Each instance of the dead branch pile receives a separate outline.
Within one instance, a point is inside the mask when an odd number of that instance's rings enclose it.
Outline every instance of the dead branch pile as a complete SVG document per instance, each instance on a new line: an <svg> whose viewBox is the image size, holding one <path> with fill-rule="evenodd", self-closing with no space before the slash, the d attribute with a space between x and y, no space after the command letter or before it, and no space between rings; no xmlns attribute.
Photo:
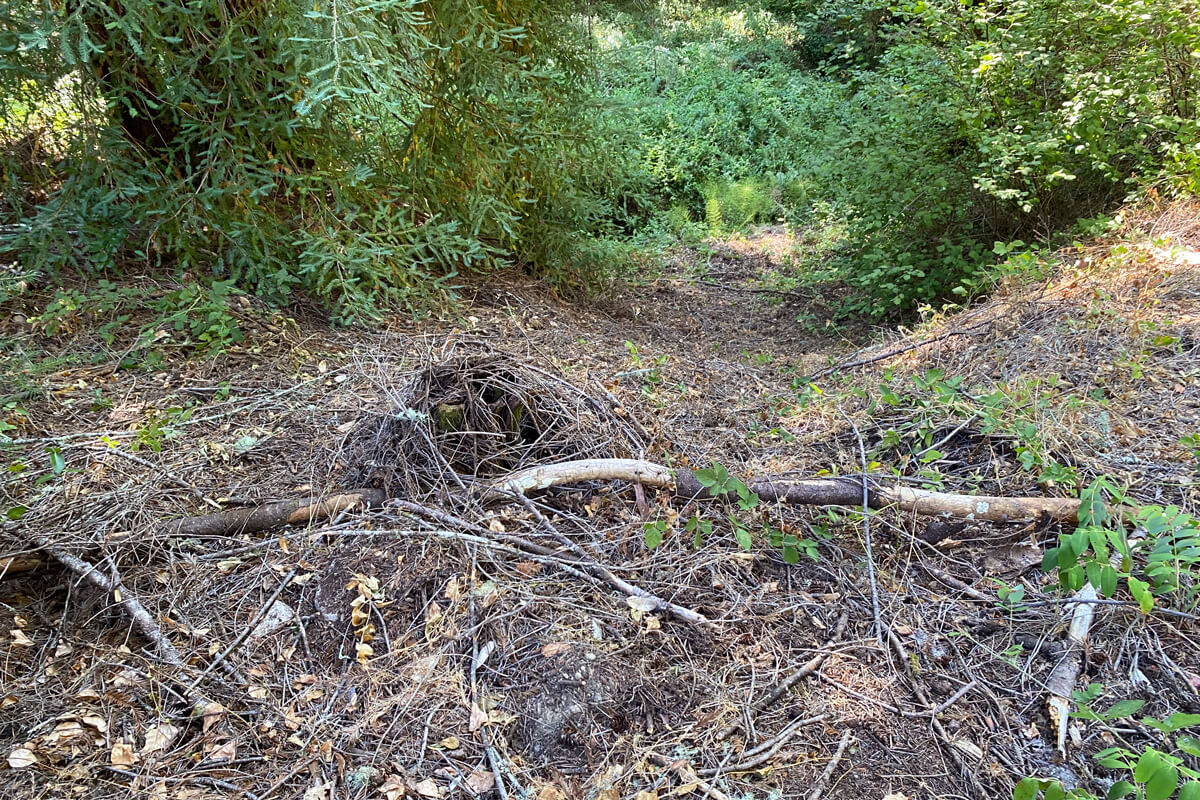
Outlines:
<svg viewBox="0 0 1200 800"><path fill-rule="evenodd" d="M346 438L340 459L348 465L350 485L380 487L390 496L420 497L496 477L533 465L570 459L600 457L632 457L642 454L645 444L629 423L618 416L609 400L595 397L556 375L488 347L460 348L431 360L418 371L380 377L385 402Z"/></svg>

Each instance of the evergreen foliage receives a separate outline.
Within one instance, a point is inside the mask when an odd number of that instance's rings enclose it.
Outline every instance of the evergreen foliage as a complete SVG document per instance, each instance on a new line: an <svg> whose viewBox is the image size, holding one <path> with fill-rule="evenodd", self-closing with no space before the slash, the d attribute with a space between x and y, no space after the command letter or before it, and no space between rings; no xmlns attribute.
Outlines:
<svg viewBox="0 0 1200 800"><path fill-rule="evenodd" d="M781 222L825 232L796 279L850 286L843 313L896 314L917 304L985 289L997 255L1007 259L1017 241L1050 242L1081 218L1097 217L1146 185L1186 193L1200 189L1200 11L1195 0L769 0L742 2L615 0L572 7L546 0L249 0L196 0L190 3L0 0L0 135L4 199L15 223L0 228L0 248L17 255L22 265L8 280L16 285L65 268L242 287L278 301L297 289L322 300L341 322L370 317L383 307L437 304L457 273L515 261L562 287L598 284L627 253L630 234L664 229L725 235L753 224Z"/></svg>
<svg viewBox="0 0 1200 800"><path fill-rule="evenodd" d="M370 316L384 305L436 303L458 269L485 269L500 258L516 259L559 283L600 277L612 254L604 239L621 217L629 172L622 133L591 93L583 29L563 5L545 0L266 0L199 0L189 3L8 0L0 11L0 108L4 133L34 129L54 107L71 130L54 164L6 158L7 200L21 221L6 245L35 271L146 272L202 279L229 279L279 301L296 288L323 300L342 322Z"/></svg>

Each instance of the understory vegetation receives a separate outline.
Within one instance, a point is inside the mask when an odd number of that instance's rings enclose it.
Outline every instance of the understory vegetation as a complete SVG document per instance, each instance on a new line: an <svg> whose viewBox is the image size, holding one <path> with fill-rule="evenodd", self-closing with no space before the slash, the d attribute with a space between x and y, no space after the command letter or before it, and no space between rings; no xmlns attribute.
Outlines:
<svg viewBox="0 0 1200 800"><path fill-rule="evenodd" d="M200 797L183 783L259 797L593 798L969 797L973 800L1200 800L1200 203L1200 0L310 0L0 1L0 632L0 786L13 795Z"/></svg>
<svg viewBox="0 0 1200 800"><path fill-rule="evenodd" d="M518 263L566 291L599 287L674 237L730 236L762 224L786 225L815 243L798 251L785 285L841 286L839 314L895 317L928 302L963 299L988 289L1000 263L1020 272L1031 250L1104 228L1105 214L1138 192L1188 193L1200 179L1196 65L1200 18L1191 0L1023 0L1001 3L773 0L731 4L676 0L570 5L531 0L497 4L466 0L244 5L214 0L183 7L91 1L69 6L14 0L0 9L0 129L5 223L0 248L10 262L0 286L5 297L77 274L87 297L98 279L150 278L209 296L216 281L280 304L299 292L315 299L340 323L371 319L392 308L420 311L445 302L458 275Z"/></svg>

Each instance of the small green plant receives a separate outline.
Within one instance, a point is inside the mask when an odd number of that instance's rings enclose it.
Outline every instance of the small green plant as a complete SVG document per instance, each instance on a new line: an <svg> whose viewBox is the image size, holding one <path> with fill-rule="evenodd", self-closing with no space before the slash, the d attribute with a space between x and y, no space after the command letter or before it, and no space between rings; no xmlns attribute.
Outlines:
<svg viewBox="0 0 1200 800"><path fill-rule="evenodd" d="M636 344L626 339L624 345L629 357L630 363L633 369L622 374L632 376L640 376L642 380L641 393L652 401L657 400L657 390L663 383L664 379L662 371L668 360L666 354L651 357L642 354Z"/></svg>
<svg viewBox="0 0 1200 800"><path fill-rule="evenodd" d="M1123 746L1109 747L1094 754L1099 765L1109 769L1127 771L1128 778L1115 781L1105 795L1105 800L1118 800L1131 797L1137 800L1200 800L1200 773L1184 764L1184 756L1200 757L1200 739L1188 734L1176 736L1170 751L1148 746L1138 752ZM1129 699L1118 701L1104 711L1095 711L1090 704L1102 691L1102 687L1094 682L1086 690L1073 693L1078 709L1073 716L1106 724L1114 721L1131 718L1145 703L1140 699ZM1094 794L1082 789L1066 789L1058 780L1026 777L1015 786L1013 800L1032 800L1039 797L1045 800L1098 800ZM1186 728L1200 725L1200 714L1175 713L1164 720L1148 717L1139 721L1145 726L1159 731L1165 739Z"/></svg>
<svg viewBox="0 0 1200 800"><path fill-rule="evenodd" d="M999 601L999 606L1006 611L1013 612L1022 611L1025 607L1021 604L1025 597L1025 586L1019 583L1015 585L1010 585L998 579L993 579L997 585L996 595Z"/></svg>
<svg viewBox="0 0 1200 800"><path fill-rule="evenodd" d="M1189 577L1200 562L1200 522L1176 507L1147 506L1135 508L1107 478L1099 478L1082 491L1078 526L1073 532L1060 534L1058 545L1047 550L1043 559L1043 570L1058 569L1060 583L1064 589L1077 590L1089 581L1103 597L1111 597L1122 580L1143 612L1148 613L1154 608L1157 598L1183 592L1184 606L1195 606L1197 589ZM1126 519L1131 519L1144 534L1141 540L1128 540L1124 527ZM1139 577L1135 574L1135 558L1145 561Z"/></svg>
<svg viewBox="0 0 1200 800"><path fill-rule="evenodd" d="M1183 437L1179 441L1180 444L1189 449L1193 458L1197 463L1197 470L1200 471L1200 433L1194 433Z"/></svg>
<svg viewBox="0 0 1200 800"><path fill-rule="evenodd" d="M165 443L179 437L181 433L176 426L186 423L192 417L192 409L173 407L161 412L152 411L148 414L147 421L136 428L135 438L130 444L130 449L136 452L144 447L155 453L161 452Z"/></svg>

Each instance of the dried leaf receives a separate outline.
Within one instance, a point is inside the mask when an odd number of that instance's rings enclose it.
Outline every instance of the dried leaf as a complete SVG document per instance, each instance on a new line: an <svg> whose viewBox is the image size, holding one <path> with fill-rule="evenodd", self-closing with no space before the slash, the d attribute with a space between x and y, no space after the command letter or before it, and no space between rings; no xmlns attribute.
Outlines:
<svg viewBox="0 0 1200 800"><path fill-rule="evenodd" d="M208 758L212 761L232 761L236 759L237 744L235 740L230 740L209 751Z"/></svg>
<svg viewBox="0 0 1200 800"><path fill-rule="evenodd" d="M102 733L107 732L108 728L107 722L104 718L97 715L85 715L80 718L82 723L91 727Z"/></svg>
<svg viewBox="0 0 1200 800"><path fill-rule="evenodd" d="M491 771L473 770L464 782L467 789L473 796L478 796L492 791L495 787L495 776Z"/></svg>
<svg viewBox="0 0 1200 800"><path fill-rule="evenodd" d="M110 753L110 763L115 766L132 766L139 760L139 756L134 750L132 744L121 742L114 744Z"/></svg>
<svg viewBox="0 0 1200 800"><path fill-rule="evenodd" d="M658 602L652 599L643 597L626 597L626 605L633 610L644 613L653 611L658 608Z"/></svg>
<svg viewBox="0 0 1200 800"><path fill-rule="evenodd" d="M557 787L547 784L540 787L536 796L536 800L565 800L565 796Z"/></svg>
<svg viewBox="0 0 1200 800"><path fill-rule="evenodd" d="M76 720L70 719L58 723L50 733L46 735L45 744L52 746L58 746L61 742L66 742L84 735L84 727Z"/></svg>
<svg viewBox="0 0 1200 800"><path fill-rule="evenodd" d="M541 573L544 566L540 563L531 561L516 562L513 566L518 572L527 577L532 577Z"/></svg>
<svg viewBox="0 0 1200 800"><path fill-rule="evenodd" d="M34 752L30 749L22 747L11 751L7 760L9 767L13 769L25 769L36 765L38 760Z"/></svg>
<svg viewBox="0 0 1200 800"><path fill-rule="evenodd" d="M203 718L202 729L204 733L208 733L211 729L223 719L226 713L226 709L219 703L214 701L206 704L203 708L202 714Z"/></svg>
<svg viewBox="0 0 1200 800"><path fill-rule="evenodd" d="M488 714L481 709L473 702L470 707L469 731L474 732L483 727L488 721Z"/></svg>
<svg viewBox="0 0 1200 800"><path fill-rule="evenodd" d="M548 658L556 656L565 652L569 652L572 648L571 642L553 642L545 645L541 651L542 656Z"/></svg>
<svg viewBox="0 0 1200 800"><path fill-rule="evenodd" d="M143 747L140 751L142 755L165 750L175 741L181 731L180 727L167 723L160 723L147 730Z"/></svg>
<svg viewBox="0 0 1200 800"><path fill-rule="evenodd" d="M409 794L407 784L401 776L396 774L390 774L379 788L379 792L388 800L400 800Z"/></svg>
<svg viewBox="0 0 1200 800"><path fill-rule="evenodd" d="M13 639L12 645L26 647L32 646L35 644L22 630L15 628L10 630L10 634Z"/></svg>
<svg viewBox="0 0 1200 800"><path fill-rule="evenodd" d="M457 750L460 746L460 740L455 736L449 736L442 739L438 744L439 747L445 750Z"/></svg>
<svg viewBox="0 0 1200 800"><path fill-rule="evenodd" d="M440 798L443 793L441 788L429 777L414 784L411 784L410 788L421 796L431 798Z"/></svg>

